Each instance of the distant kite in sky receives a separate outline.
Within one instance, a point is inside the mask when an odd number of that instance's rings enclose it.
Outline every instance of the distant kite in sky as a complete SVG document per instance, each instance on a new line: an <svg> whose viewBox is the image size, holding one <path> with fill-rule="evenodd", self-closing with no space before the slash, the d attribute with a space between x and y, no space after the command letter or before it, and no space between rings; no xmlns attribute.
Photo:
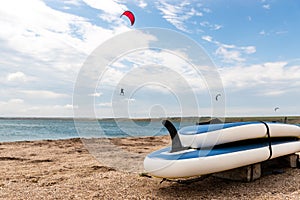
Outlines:
<svg viewBox="0 0 300 200"><path fill-rule="evenodd" d="M276 112L279 108L280 107L277 107L273 110Z"/></svg>
<svg viewBox="0 0 300 200"><path fill-rule="evenodd" d="M217 102L218 100L218 99L221 95L222 94L217 94L215 98L216 100Z"/></svg>
<svg viewBox="0 0 300 200"><path fill-rule="evenodd" d="M135 17L134 14L130 11L125 11L120 17L124 16L123 15L127 17L128 17L129 21L130 19L131 25L132 26L133 25L135 21Z"/></svg>

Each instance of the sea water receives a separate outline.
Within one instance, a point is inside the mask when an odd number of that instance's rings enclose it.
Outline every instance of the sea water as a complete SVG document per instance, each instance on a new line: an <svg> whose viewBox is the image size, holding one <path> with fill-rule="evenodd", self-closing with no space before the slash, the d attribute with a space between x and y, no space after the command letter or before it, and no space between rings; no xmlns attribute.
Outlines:
<svg viewBox="0 0 300 200"><path fill-rule="evenodd" d="M167 129L163 127L160 120L149 121L141 120L134 121L130 120L121 121L111 120L95 120L51 119L8 119L0 118L0 142L23 141L44 140L48 139L53 140L75 138L101 138L130 137L147 136L166 135L168 134ZM178 129L184 126L193 125L196 123L190 122L173 122L175 127Z"/></svg>
<svg viewBox="0 0 300 200"><path fill-rule="evenodd" d="M147 136L164 135L168 134L167 130L162 126L161 121L132 121L131 120L118 122L114 120L84 120L62 119L0 119L0 142L23 141L43 140L50 139L50 140L74 138L98 138L105 137L109 138L118 137L128 137ZM179 128L180 124L175 122L174 124L176 128Z"/></svg>

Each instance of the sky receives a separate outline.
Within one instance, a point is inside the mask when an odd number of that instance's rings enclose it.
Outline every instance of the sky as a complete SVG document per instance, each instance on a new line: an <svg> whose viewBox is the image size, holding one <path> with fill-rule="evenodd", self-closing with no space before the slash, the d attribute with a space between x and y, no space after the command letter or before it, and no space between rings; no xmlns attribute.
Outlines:
<svg viewBox="0 0 300 200"><path fill-rule="evenodd" d="M215 107L222 110L221 114L225 116L273 116L300 115L300 37L300 2L296 0L232 0L228 1L214 0L180 0L126 0L25 0L0 1L0 50L1 54L0 65L0 117L73 117L78 106L74 97L74 92L83 68L88 66L91 73L95 69L99 74L91 74L91 79L98 80L94 92L85 94L94 100L93 112L96 117L154 117L177 116L211 116ZM170 40L174 48L157 50L152 48L155 42L159 41L160 36L142 31L150 27L155 29L169 30L198 44L211 61L218 74L215 78L216 82L221 81L219 100L214 99L218 92L205 79L195 72L190 62L193 53L187 51L188 47L178 48L180 40ZM91 55L102 56L97 49L103 52L103 46L120 38L127 33L133 33L120 44L120 49L129 42L133 45L126 54L114 57L113 62L106 66L86 65ZM133 27L125 16L119 17L127 9L134 13L136 20ZM112 45L107 54L112 54L118 47ZM125 95L119 95L120 88L124 88ZM136 49L140 43L146 49ZM100 77L100 69L105 68L105 72Z"/></svg>

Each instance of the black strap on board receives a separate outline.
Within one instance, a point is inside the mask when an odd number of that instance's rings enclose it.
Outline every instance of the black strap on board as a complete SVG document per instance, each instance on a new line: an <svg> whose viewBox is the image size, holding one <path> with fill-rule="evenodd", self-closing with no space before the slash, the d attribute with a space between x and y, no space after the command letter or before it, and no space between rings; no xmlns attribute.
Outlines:
<svg viewBox="0 0 300 200"><path fill-rule="evenodd" d="M270 153L268 159L266 160L270 160L272 156L272 145L271 140L270 131L269 127L267 123L263 121L260 122L263 123L265 126L267 130L266 135L267 133L268 138L269 150Z"/></svg>

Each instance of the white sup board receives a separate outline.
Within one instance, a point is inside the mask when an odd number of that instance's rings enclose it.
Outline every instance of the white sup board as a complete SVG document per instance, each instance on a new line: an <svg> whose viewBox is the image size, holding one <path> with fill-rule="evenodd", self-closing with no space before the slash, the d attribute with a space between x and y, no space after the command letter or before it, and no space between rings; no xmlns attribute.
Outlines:
<svg viewBox="0 0 300 200"><path fill-rule="evenodd" d="M165 178L181 178L199 176L223 171L249 165L270 159L298 152L300 152L300 126L276 123L256 122L246 122L222 124L203 125L191 126L183 128L178 131L170 121L166 120L162 122L168 130L172 140L172 146L161 149L147 155L144 161L144 168L146 172L153 176Z"/></svg>
<svg viewBox="0 0 300 200"><path fill-rule="evenodd" d="M193 126L189 126L182 128L178 131L178 135L183 146L188 146L194 148L208 147L212 146L231 142L244 140L258 138L267 138L267 127L268 125L270 137L296 137L300 138L300 127L296 125L268 122L235 122L237 123L213 124L197 125Z"/></svg>
<svg viewBox="0 0 300 200"><path fill-rule="evenodd" d="M171 147L163 148L148 155L144 161L144 168L146 172L155 177L170 178L183 178L204 175L219 172L244 166L264 161L269 159L270 153L269 147L267 143L263 144L260 143L256 144L242 145L213 148L209 148L201 150L195 149L191 149L170 153ZM270 159L298 152L300 152L300 141L278 141L272 143L272 155Z"/></svg>

